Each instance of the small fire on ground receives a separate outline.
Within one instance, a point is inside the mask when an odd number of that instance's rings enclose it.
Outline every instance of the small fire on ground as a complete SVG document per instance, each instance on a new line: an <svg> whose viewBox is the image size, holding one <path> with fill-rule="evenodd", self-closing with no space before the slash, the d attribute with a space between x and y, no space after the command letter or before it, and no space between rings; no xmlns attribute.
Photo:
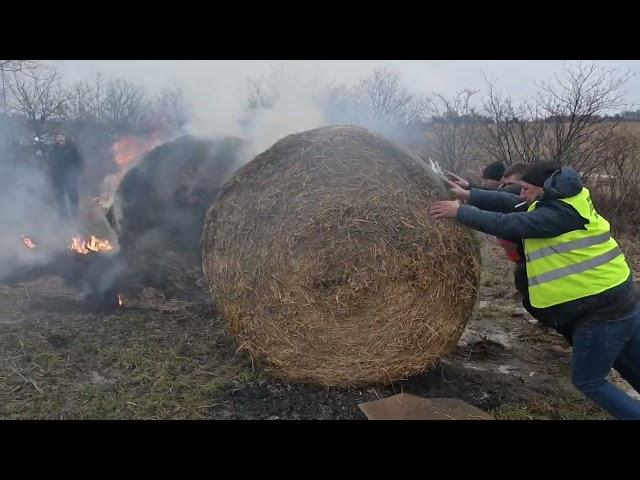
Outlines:
<svg viewBox="0 0 640 480"><path fill-rule="evenodd" d="M113 249L111 242L105 239L101 239L93 235L91 235L84 239L79 236L73 236L68 248L73 251L80 254L87 254L90 252L107 252ZM24 235L21 235L21 239L24 246L30 249L36 249L36 245L34 241Z"/></svg>
<svg viewBox="0 0 640 480"><path fill-rule="evenodd" d="M29 238L24 236L25 235L21 235L21 238L23 243L26 247L30 249L34 249L36 248L36 244Z"/></svg>
<svg viewBox="0 0 640 480"><path fill-rule="evenodd" d="M68 249L79 254L85 255L91 252L97 253L110 251L113 249L113 245L107 240L99 238L93 235L91 235L84 239L80 236L76 236L72 237L71 243ZM31 250L36 248L36 244L28 237L24 235L21 235L22 242L25 247ZM117 303L118 307L124 308L125 304L125 300L123 294L119 293L117 295Z"/></svg>
<svg viewBox="0 0 640 480"><path fill-rule="evenodd" d="M113 249L113 247L109 241L98 238L91 234L88 239L83 240L80 236L76 236L72 238L71 244L69 248L77 253L83 254L87 254L90 252L104 252L109 251Z"/></svg>

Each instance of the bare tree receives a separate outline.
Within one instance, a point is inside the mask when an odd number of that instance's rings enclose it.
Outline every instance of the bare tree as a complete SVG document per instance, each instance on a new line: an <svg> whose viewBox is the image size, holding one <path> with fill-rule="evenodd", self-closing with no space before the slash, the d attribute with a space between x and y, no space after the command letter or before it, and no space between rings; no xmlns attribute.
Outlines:
<svg viewBox="0 0 640 480"><path fill-rule="evenodd" d="M479 144L489 158L511 165L515 163L530 163L540 160L543 156L543 141L545 137L546 124L543 120L540 108L526 99L519 102L510 97L504 95L496 89L494 81L490 80L485 76L487 90L483 98L483 115L489 120L484 123L484 131L479 137Z"/></svg>
<svg viewBox="0 0 640 480"><path fill-rule="evenodd" d="M10 79L8 79L8 75L13 74L22 74L26 76L31 76L42 68L41 62L30 60L0 60L0 72L2 92L3 113L7 122L10 111L10 101L7 97L8 92L10 95L9 87ZM10 127L7 131L10 137L14 136L13 128Z"/></svg>
<svg viewBox="0 0 640 480"><path fill-rule="evenodd" d="M437 93L429 99L427 108L432 116L428 130L428 142L430 154L436 158L444 168L454 171L461 171L471 163L474 155L474 148L478 140L478 134L481 120L472 106L472 98L477 92L467 89L458 91L451 99Z"/></svg>
<svg viewBox="0 0 640 480"><path fill-rule="evenodd" d="M561 75L556 75L552 79L539 84L540 90L537 101L545 114L550 133L549 143L547 152L550 159L572 166L587 174L600 168L601 160L614 136L619 121L604 118L610 113L625 106L624 94L622 88L631 76L631 72L621 73L614 69L608 70L594 62L588 63L579 62L575 64L565 64Z"/></svg>
<svg viewBox="0 0 640 480"><path fill-rule="evenodd" d="M145 90L140 86L136 85L129 81L124 79L109 79L106 83L104 95L104 100L100 99L100 104L104 106L104 110L101 114L103 121L108 124L119 134L127 133L143 129L147 127L150 120L150 104L147 98Z"/></svg>
<svg viewBox="0 0 640 480"><path fill-rule="evenodd" d="M104 78L101 73L97 73L93 79L83 80L74 84L70 88L70 101L68 110L69 120L81 122L90 122L105 123L106 102L108 87L108 83Z"/></svg>
<svg viewBox="0 0 640 480"><path fill-rule="evenodd" d="M354 100L367 106L370 114L374 119L387 123L406 124L424 121L427 103L423 98L415 96L402 87L400 81L400 73L386 68L374 69L372 74L355 85L353 95Z"/></svg>
<svg viewBox="0 0 640 480"><path fill-rule="evenodd" d="M96 92L99 91L102 81L100 76L97 76L95 82L84 80L73 84L69 89L69 99L68 106L66 111L68 120L76 122L98 122L101 120L100 115L101 110L100 99Z"/></svg>
<svg viewBox="0 0 640 480"><path fill-rule="evenodd" d="M271 75L260 77L251 77L247 78L247 84L246 88L247 92L247 107L250 112L258 109L268 109L273 108L279 99L280 94L277 82L276 74L272 72Z"/></svg>
<svg viewBox="0 0 640 480"><path fill-rule="evenodd" d="M246 128L253 123L256 115L259 111L273 109L280 99L280 90L283 79L283 67L275 65L267 73L257 76L251 76L246 78L246 108L244 113L238 122Z"/></svg>
<svg viewBox="0 0 640 480"><path fill-rule="evenodd" d="M0 71L11 73L22 72L26 74L36 71L42 67L41 63L37 61L31 60L0 60Z"/></svg>
<svg viewBox="0 0 640 480"><path fill-rule="evenodd" d="M61 119L64 115L64 110L68 97L61 85L59 72L55 69L49 68L27 77L15 71L10 86L14 110L26 117L31 131L39 136L45 133L47 129L47 123L52 120Z"/></svg>
<svg viewBox="0 0 640 480"><path fill-rule="evenodd" d="M90 129L95 135L99 131L116 137L138 133L146 133L153 129L164 128L174 129L187 121L187 112L181 88L174 87L162 89L156 97L150 100L144 87L135 84L125 79L113 78L105 78L98 73L94 78L77 82L69 88L69 99L66 110L66 120L75 123L75 129L83 130Z"/></svg>
<svg viewBox="0 0 640 480"><path fill-rule="evenodd" d="M350 86L338 84L328 86L322 95L323 104L327 115L332 121L351 122L374 128L386 125L393 126L404 126L424 122L427 115L427 101L420 96L413 95L401 85L401 74L386 67L373 70L371 75L362 79Z"/></svg>
<svg viewBox="0 0 640 480"><path fill-rule="evenodd" d="M189 117L189 110L186 103L183 90L181 86L175 86L173 87L166 87L162 88L155 98L153 104L153 112L154 122L160 126L167 129L172 130L178 129L188 121Z"/></svg>
<svg viewBox="0 0 640 480"><path fill-rule="evenodd" d="M357 119L365 116L366 109L363 105L359 105L355 95L353 86L349 86L342 84L329 83L320 93L319 97L319 103L324 108L324 112L330 122L343 123L358 123Z"/></svg>
<svg viewBox="0 0 640 480"><path fill-rule="evenodd" d="M640 138L637 133L622 127L609 138L608 147L602 154L599 164L601 168L598 173L594 173L588 180L588 184L598 208L613 225L617 233L640 233L640 227L637 222L628 220L640 217Z"/></svg>

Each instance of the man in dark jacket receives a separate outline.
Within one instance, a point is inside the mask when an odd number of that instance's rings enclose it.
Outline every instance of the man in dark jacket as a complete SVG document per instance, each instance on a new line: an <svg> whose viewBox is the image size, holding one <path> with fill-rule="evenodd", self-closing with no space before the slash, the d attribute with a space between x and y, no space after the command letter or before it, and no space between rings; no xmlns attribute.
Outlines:
<svg viewBox="0 0 640 480"><path fill-rule="evenodd" d="M557 330L570 340L573 346L572 361L572 382L579 390L618 419L640 419L640 404L605 379L612 366L640 393L640 301L632 280L632 274L618 245L611 236L608 222L597 213L587 190L574 170L550 164L537 164L528 168L521 180L521 196L498 191L466 190L455 184L450 184L457 198L468 201L466 206L456 201L441 201L432 206L432 214L437 218L454 218L461 223L477 230L516 242L522 242L525 261L522 276L523 304L535 318Z"/></svg>
<svg viewBox="0 0 640 480"><path fill-rule="evenodd" d="M485 167L482 172L482 186L492 188L497 188L501 181L505 171L505 165L501 162L497 161L490 164Z"/></svg>
<svg viewBox="0 0 640 480"><path fill-rule="evenodd" d="M59 209L62 215L68 218L76 218L78 214L79 198L78 192L79 186L79 181L83 168L83 163L77 148L67 142L63 134L58 133L55 140L56 142L49 152L49 160L50 176ZM67 199L69 205L67 208Z"/></svg>
<svg viewBox="0 0 640 480"><path fill-rule="evenodd" d="M520 180L526 169L526 165L522 163L518 163L511 166L505 170L499 184L496 188L477 185L465 180L451 172L446 172L450 180L454 183L466 190L473 188L485 190L498 190L511 193L516 195L520 195L521 187ZM518 263L524 260L518 249L518 243L499 238L497 238L498 242L504 250L508 260L512 262L516 263L516 270L518 267Z"/></svg>
<svg viewBox="0 0 640 480"><path fill-rule="evenodd" d="M520 191L520 186L519 181L527 167L522 163L518 163L511 166L505 170L502 162L497 162L498 165L502 165L502 168L498 167L492 167L497 163L491 164L486 167L483 172L483 183L479 184L466 180L451 172L446 172L447 178L466 190L473 188L485 190L500 190L505 191L519 195ZM494 168L496 175L499 171L503 171L502 176L496 185L491 181L488 182L484 175L493 175L487 171L491 171L491 168Z"/></svg>
<svg viewBox="0 0 640 480"><path fill-rule="evenodd" d="M499 188L506 176L506 168L503 162L497 161L485 166L482 172L482 183L478 184L465 180L451 172L446 172L450 179L455 182L458 183L466 189L472 188L487 189L493 190Z"/></svg>

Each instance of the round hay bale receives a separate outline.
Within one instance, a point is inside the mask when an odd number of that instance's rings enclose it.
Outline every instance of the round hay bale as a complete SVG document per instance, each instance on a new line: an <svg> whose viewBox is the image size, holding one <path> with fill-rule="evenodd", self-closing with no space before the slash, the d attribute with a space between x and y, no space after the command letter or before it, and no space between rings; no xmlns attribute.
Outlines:
<svg viewBox="0 0 640 480"><path fill-rule="evenodd" d="M424 371L456 344L475 304L480 269L478 244L471 232L450 221L436 221L429 216L430 203L437 198L437 183L421 162L385 139L362 128L350 126L332 126L287 136L240 169L224 186L215 204L208 211L202 240L204 272L218 310L227 321L228 330L267 370L283 379L337 386L360 386L395 380Z"/></svg>
<svg viewBox="0 0 640 480"><path fill-rule="evenodd" d="M124 176L118 188L109 218L118 234L118 239L122 253L129 262L131 273L139 278L137 284L156 287L171 295L197 288L197 281L202 278L202 264L199 245L206 211L218 194L221 187L238 163L243 142L237 138L227 137L215 142L187 136L183 136L174 141L163 144L154 149Z"/></svg>

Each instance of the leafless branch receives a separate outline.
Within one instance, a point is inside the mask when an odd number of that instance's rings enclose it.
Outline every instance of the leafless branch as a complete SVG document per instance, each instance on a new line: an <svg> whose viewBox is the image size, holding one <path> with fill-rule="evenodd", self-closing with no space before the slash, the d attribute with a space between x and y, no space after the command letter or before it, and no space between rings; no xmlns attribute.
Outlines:
<svg viewBox="0 0 640 480"><path fill-rule="evenodd" d="M33 132L38 135L43 135L48 121L63 118L68 97L60 83L60 75L56 69L48 69L30 77L26 77L15 71L9 86L12 96L12 108L26 117Z"/></svg>

